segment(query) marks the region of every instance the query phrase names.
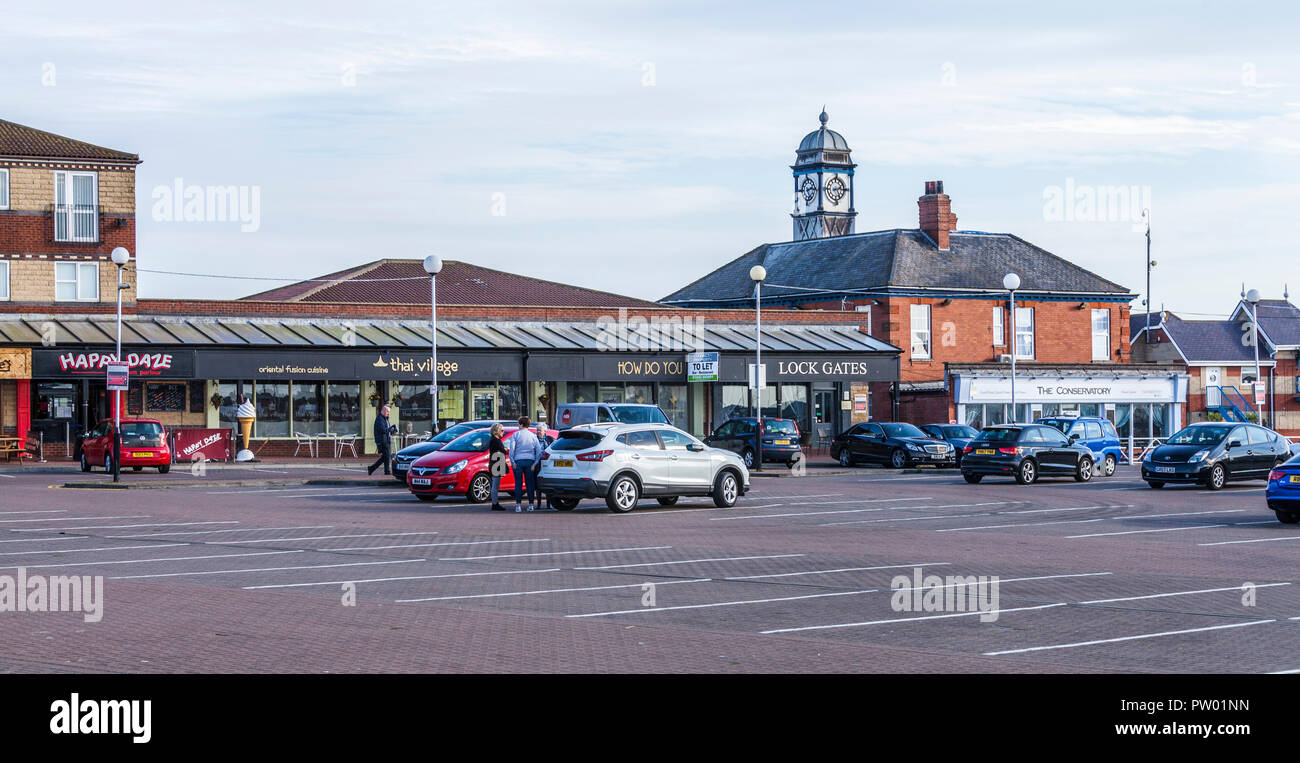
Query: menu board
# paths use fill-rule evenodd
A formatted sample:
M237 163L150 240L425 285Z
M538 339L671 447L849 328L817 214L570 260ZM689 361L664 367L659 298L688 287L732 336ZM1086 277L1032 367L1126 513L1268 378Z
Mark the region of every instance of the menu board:
M143 391L140 385L132 385L127 392L127 409L128 415L138 416L143 414Z
M182 412L186 410L187 398L187 385L183 383L148 383L145 402L148 410L155 412Z
M189 413L204 413L206 401L205 399L206 385L203 381L191 381L188 383L189 389Z

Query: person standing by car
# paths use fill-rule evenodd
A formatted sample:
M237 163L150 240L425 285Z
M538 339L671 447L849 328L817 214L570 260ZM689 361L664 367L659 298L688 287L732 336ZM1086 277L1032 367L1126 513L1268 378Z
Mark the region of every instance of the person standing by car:
M375 443L379 453L379 458L373 464L368 467L368 474L372 474L382 464L385 475L390 475L390 435L396 432L396 427L390 424L388 417L390 410L390 406L386 404L380 409L379 415L375 420L373 430Z
M507 444L511 461L515 471L514 494L516 512L521 512L521 493L527 496L527 511L534 511L536 492L536 482L533 472L533 468L541 453L541 444L530 428L531 420L526 416L521 416L518 420L519 428L509 439Z
M534 470L529 480L533 485L533 491L537 498L538 509L542 507L542 502L546 501L546 508L550 508L549 500L542 491L540 472L542 464L541 455L548 446L546 438L546 424L537 422L533 431L539 442L538 457L534 465Z
M508 453L502 438L504 428L502 424L496 423L490 428L489 453L489 460L488 465L491 484L490 492L491 510L496 511L505 511L499 502L499 492L501 479L508 470Z

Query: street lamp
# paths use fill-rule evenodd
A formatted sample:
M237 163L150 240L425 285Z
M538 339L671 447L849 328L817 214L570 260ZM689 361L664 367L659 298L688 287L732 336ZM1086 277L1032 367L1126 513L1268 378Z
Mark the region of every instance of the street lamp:
M116 312L116 347L114 361L122 363L121 337L122 333L122 291L130 287L122 280L122 269L130 261L130 253L124 247L115 247L111 253L111 260L117 267ZM114 423L113 462L113 482L120 482L121 437L120 430L122 396L121 391L114 390ZM128 369L128 385L129 383L129 367Z
M1252 334L1252 343L1254 347L1254 360L1255 376L1252 391L1258 390L1261 383L1261 375L1259 355L1258 304L1261 294L1255 289L1251 289L1245 296L1251 308ZM1260 395L1257 393L1253 395L1257 411L1258 422L1261 426L1264 422L1262 412L1258 411Z
M761 285L768 273L762 265L754 265L749 272L750 277L755 283L756 329L755 337L756 341L756 358L754 378L755 394L755 414L756 418L755 437L755 470L761 472L763 460L762 441L763 421L761 403L761 397L765 381L761 359Z
M1017 413L1015 398L1016 368L1016 356L1018 351L1016 330L1015 297L1015 292L1021 285L1021 278L1015 273L1009 273L1004 276L1003 284L1009 293L1011 335L1009 344L1011 349L1011 423L1016 423Z
M438 395L436 333L436 276L441 271L443 264L441 259L437 254L432 254L423 259L423 268L430 275L431 283L431 376L432 382L431 391L431 433L437 433Z

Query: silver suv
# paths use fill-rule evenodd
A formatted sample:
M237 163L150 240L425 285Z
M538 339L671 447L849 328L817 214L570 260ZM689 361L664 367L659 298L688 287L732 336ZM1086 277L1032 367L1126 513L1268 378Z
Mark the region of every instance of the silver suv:
M553 507L563 511L572 510L582 498L604 498L610 511L625 513L635 508L642 496L655 497L662 506L674 505L681 496L711 496L719 508L730 508L749 488L749 473L737 454L705 445L688 433L666 424L635 424L609 423L581 425L562 431L558 439L543 453L540 474L540 487Z

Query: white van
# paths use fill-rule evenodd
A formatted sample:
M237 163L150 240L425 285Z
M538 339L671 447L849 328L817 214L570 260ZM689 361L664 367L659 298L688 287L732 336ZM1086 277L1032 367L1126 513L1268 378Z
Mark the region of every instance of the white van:
M626 403L571 403L557 406L554 427L558 430L564 430L582 424L616 422L638 424L655 423L670 424L668 418L657 405Z

